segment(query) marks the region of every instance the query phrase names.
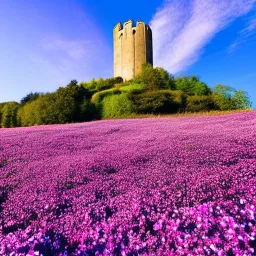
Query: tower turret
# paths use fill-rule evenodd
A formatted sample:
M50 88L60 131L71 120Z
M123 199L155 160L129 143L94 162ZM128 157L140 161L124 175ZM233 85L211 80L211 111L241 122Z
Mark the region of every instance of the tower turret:
M129 20L123 24L119 22L115 27L114 30L114 77L121 76L124 80L128 80L133 78L141 72L142 65L145 63L149 63L153 64L152 33L151 28L142 21L138 21L135 27L132 20Z

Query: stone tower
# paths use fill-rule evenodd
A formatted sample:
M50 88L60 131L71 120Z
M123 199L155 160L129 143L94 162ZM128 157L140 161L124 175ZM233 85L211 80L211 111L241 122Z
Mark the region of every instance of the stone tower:
M151 28L142 21L138 21L135 27L132 20L129 20L122 25L120 22L115 26L113 35L114 39L114 77L120 76L125 80L129 80L133 78L140 73L143 63L149 63L153 64L152 33Z

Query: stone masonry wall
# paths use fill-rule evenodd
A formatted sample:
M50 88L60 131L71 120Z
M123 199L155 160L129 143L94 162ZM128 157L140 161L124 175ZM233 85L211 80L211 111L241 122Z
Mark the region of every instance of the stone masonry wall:
M121 76L124 80L128 80L132 79L136 75L140 73L142 65L147 62L153 64L152 34L150 27L141 21L137 22L136 26L133 26L133 21L129 20L122 25L120 22L115 26L114 31L114 77Z

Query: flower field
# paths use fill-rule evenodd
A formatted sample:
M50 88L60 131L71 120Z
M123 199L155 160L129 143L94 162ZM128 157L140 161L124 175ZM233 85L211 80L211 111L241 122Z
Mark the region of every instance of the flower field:
M256 111L216 116L166 118L101 121L78 124L42 126L38 127L7 129L0 129L0 255L174 255L256 255Z

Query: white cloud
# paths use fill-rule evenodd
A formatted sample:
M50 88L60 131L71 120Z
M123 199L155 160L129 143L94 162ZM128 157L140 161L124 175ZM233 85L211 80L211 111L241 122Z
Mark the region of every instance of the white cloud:
M44 49L44 53L39 56L33 56L33 62L48 64L47 70L51 70L55 72L55 76L61 81L67 81L68 79L75 78L79 80L89 80L93 77L105 76L111 73L109 66L112 57L110 47L109 48L99 35L90 33L90 37L79 39L75 39L65 38L59 34L51 34L45 35L41 41L41 47Z
M194 63L198 60L206 44L221 30L228 26L235 19L249 12L253 7L256 0L187 0L170 0L165 2L163 8L159 9L151 21L150 25L153 31L154 62L154 66L161 66L168 70L172 74L182 71Z
M238 46L245 42L251 37L255 34L256 34L256 18L254 17L250 19L247 26L239 32L238 36L234 42L229 46L228 50L230 53L234 51Z
M102 48L100 47L101 43L101 41L97 39L87 40L80 40L76 39L74 40L70 39L66 39L56 36L47 36L43 41L43 47L49 51L58 52L66 57L69 57L74 60L78 61L78 60L94 58L96 53L99 53Z
M60 39L56 39L54 40L50 40L50 41L45 43L44 46L46 49L51 50L56 50L61 51L67 55L68 56L75 60L78 60L85 56L86 51L85 46L90 43L89 42L82 40L73 40L75 41L69 40Z

